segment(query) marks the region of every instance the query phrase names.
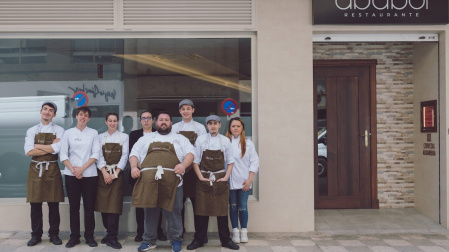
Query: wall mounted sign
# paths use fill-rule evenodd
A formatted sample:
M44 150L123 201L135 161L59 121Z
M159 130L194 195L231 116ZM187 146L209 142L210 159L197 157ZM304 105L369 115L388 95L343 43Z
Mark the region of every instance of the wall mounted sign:
M224 114L228 115L232 115L236 113L238 108L237 103L234 99L230 98L227 98L222 102L221 107Z
M85 92L81 91L77 91L79 92L75 92L73 96L72 96L77 104L78 107L87 106L88 102L88 96Z
M427 101L421 102L421 111L420 109L421 115L421 132L437 132L437 103L436 99L431 101Z
M449 5L447 0L313 0L313 23L316 24L381 24L449 24Z

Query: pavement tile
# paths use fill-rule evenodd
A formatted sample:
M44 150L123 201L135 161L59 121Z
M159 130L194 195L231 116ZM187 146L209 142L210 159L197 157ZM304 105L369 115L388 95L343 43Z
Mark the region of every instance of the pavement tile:
M296 251L305 252L322 252L322 250L317 246L303 246L299 247L294 247L298 250Z
M273 251L274 252L297 252L296 248L292 246L271 246L271 248Z
M437 239L430 239L430 241L437 245L449 245L449 240L445 239L447 240Z
M268 246L268 242L266 240L250 239L245 245L246 247L257 246Z
M325 246L340 246L340 243L338 241L334 240L316 240L314 241L316 245L320 247Z
M401 239L402 240L396 240L384 239L385 242L391 246L412 246L412 244L406 241Z
M349 246L364 246L364 245L361 241L355 240L338 240L338 241L341 245L346 247Z
M412 246L406 246L404 247L394 247L394 249L395 249L399 252L422 252L422 250L420 248Z
M292 244L290 240L267 240L269 246L292 246Z
M314 242L310 240L291 240L292 245L295 246L316 246L315 242Z
M4 239L9 238L14 235L14 232L0 232L0 239Z
M390 246L387 243L382 240L361 240L361 242L367 246Z
M439 246L418 246L422 251L427 252L446 252L449 251Z
M342 246L319 246L322 251L325 252L348 252L348 250Z
M257 247L253 246L255 247L246 247L247 251L248 252L272 252L274 251L270 248L272 247ZM197 251L200 252L202 251Z
M372 251L369 247L363 246L349 246L351 247L346 247L346 249L350 252L372 252Z
M385 246L370 246L369 248L374 252L397 252L397 250L391 247Z

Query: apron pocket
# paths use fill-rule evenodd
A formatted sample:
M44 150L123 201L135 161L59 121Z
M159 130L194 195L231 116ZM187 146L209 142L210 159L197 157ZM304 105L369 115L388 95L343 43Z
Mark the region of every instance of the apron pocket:
M226 181L223 181L219 182L215 182L214 184L215 194L221 194L229 192L229 183Z
M159 198L160 196L162 200L163 199L171 200L174 194L173 194L175 189L176 190L179 183L179 178L173 173L165 173L163 179L158 181L159 191Z
M137 181L133 189L132 200L133 200L133 204L139 205L146 204L150 204L153 199L157 198L158 191L157 184L156 180L154 180L154 174L152 179L148 177L143 178L144 175L143 172Z

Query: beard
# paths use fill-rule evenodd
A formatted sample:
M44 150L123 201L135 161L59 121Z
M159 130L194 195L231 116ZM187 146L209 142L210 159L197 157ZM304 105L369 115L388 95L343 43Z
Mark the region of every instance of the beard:
M171 131L171 126L169 126L165 124L162 124L161 127L158 127L157 132L162 135L166 135L170 133ZM165 129L162 129L162 125L165 125L166 125L166 127Z

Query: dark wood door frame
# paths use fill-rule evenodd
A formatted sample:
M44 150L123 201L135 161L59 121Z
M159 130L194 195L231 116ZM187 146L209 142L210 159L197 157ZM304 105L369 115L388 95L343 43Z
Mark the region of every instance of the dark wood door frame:
M362 65L369 66L370 78L369 82L370 88L370 119L371 135L370 139L371 161L370 167L371 175L371 209L378 209L379 205L377 185L377 132L376 91L376 70L377 60L365 59L367 60L313 60L313 66L360 66ZM313 97L314 101L314 136L316 136L317 126L318 128L316 115L317 107L317 97L315 87L314 89ZM317 159L318 153L317 147L318 143L317 136L314 139L314 167L318 166ZM314 176L316 186L318 177ZM317 199L317 195L315 192L315 202Z

